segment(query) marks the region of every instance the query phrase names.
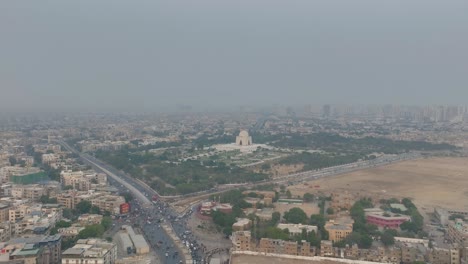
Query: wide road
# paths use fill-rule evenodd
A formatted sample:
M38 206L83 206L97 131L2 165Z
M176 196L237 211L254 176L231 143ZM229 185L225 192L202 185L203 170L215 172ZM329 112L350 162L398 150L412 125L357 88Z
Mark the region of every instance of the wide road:
M142 230L147 241L150 245L153 251L157 253L162 262L167 264L192 263L192 257L196 259L202 259L200 250L194 250L192 256L184 257L181 249L183 246L174 242L171 238L162 228L159 221L169 222L174 220L177 216L167 204L163 202L158 202L154 204L148 199L157 192L110 166L102 162L87 154L81 153L71 147L65 141L57 141L70 152L79 155L82 160L93 167L97 171L105 172L110 178L108 182L119 185L119 189L125 188L133 194L137 201L130 216L127 220L129 224L138 225ZM176 234L182 236L184 232L189 231L185 226L177 225ZM174 227L170 224L168 225L172 228Z

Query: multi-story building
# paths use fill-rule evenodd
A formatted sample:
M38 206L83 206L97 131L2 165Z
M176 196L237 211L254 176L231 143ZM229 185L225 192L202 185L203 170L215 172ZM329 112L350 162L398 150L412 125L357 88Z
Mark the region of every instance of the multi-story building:
M453 243L456 243L461 246L464 247L468 246L468 224L467 224L461 219L458 218L453 221L449 221L448 230L448 236L449 240Z
M103 196L98 196L90 200L93 206L97 206L101 211L107 211L111 213L112 214L120 214L120 205L125 203L125 199L123 196L109 195L101 195Z
M6 241L10 239L12 239L11 238L13 231L14 225L7 221L3 222L0 222L0 242Z
M433 248L430 253L429 255L429 259L430 263L437 264L460 264L460 249L456 248Z
M51 264L61 264L61 245L62 239L61 235L55 235L53 236L33 236L17 238L12 239L4 243L0 244L0 258L5 257L10 260L22 260L26 263Z
M389 212L384 212L382 209L378 208L371 208L369 209L365 209L366 220L368 224L373 224L379 227L384 228L398 229L403 222L411 221L411 217L404 215L400 215Z
M53 163L57 162L59 158L58 155L51 153L49 154L42 154L42 163L44 164L51 165Z
M325 225L325 230L328 231L329 235L329 240L336 242L340 241L344 239L350 234L351 234L353 230L353 226L354 222L351 218L347 217L342 217L344 218L338 218L334 220L329 220Z
M87 191L90 189L91 183L90 181L85 175L82 171L76 171L74 172L70 170L66 171L63 171L60 173L61 179L62 184L65 186L72 186L72 188L78 190L83 191Z
M115 244L107 242L103 240L99 239L80 239L73 247L66 250L62 253L62 264L81 264L85 263L114 264L117 258L117 248Z
M120 214L120 205L125 203L125 198L122 196L113 195L106 192L91 192L93 191L85 192L70 191L58 194L56 198L58 203L70 209L74 209L77 204L82 201L89 201L94 206L98 207L102 211L107 211L113 214Z
M61 193L56 196L57 202L65 207L70 209L74 209L75 207L75 193L73 192L64 193L66 192L62 193Z
M318 229L317 230L317 226L310 225L296 224L283 224L281 223L277 225L278 228L284 230L284 229L288 229L290 236L301 235L304 229L307 233L313 232L317 233Z
M0 223L5 222L9 220L9 214L10 206L11 205L7 204L0 203Z
M32 201L38 201L39 199L42 195L46 195L46 190L42 187L36 184L32 184L34 185L16 185L12 187L12 197L19 198L24 198L28 199Z
M238 221L234 223L232 227L233 231L245 231L249 229L250 229L252 222L250 219L245 218L241 218L236 220Z
M415 244L403 243L399 243L398 245L401 249L401 263L409 264L410 263L419 262L423 262L425 261L425 257L427 253L427 247L426 249L423 245Z
M237 232L233 232L231 239L233 244L234 250L241 251L248 251L252 250L251 233L250 231L235 231Z
M38 173L40 172L40 169L35 167L31 167L11 166L7 166L0 168L0 181L4 183L12 181L12 177L17 176L26 176Z
M32 208L28 205L23 204L9 209L9 221L13 223L24 218L27 214L31 214L32 210Z
M336 254L334 254L333 242L329 240L323 240L321 241L320 250L320 256L323 257L332 257Z
M297 255L299 251L297 242L287 241L282 240L278 239L274 239L262 238L260 241L258 249L259 252L270 253L278 254Z

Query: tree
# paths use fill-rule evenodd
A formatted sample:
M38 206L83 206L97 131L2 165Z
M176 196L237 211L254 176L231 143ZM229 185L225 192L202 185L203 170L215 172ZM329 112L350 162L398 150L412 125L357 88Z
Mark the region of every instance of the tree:
M286 188L286 186L285 185L281 185L280 188L280 192L283 193L285 192Z
M132 194L128 192L127 192L122 196L124 196L126 203L127 203L133 200L134 198Z
M333 215L335 213L333 208L329 207L329 209L328 207L326 211L328 215Z
M65 218L70 219L73 217L72 210L68 208L64 208L62 212L62 216Z
M271 166L270 164L266 163L267 164L263 164L261 167L262 170L265 171L270 170Z
M9 158L9 162L11 166L15 166L17 163L17 159L15 157L11 156Z
M55 225L56 228L67 228L71 226L71 223L66 221L60 220L62 221L58 221Z
M85 214L90 212L92 206L91 202L83 200L84 201L80 201L77 205L76 203L76 210L81 214Z
M89 213L94 214L101 214L101 211L99 207L93 205L93 207L92 205L89 211Z
M272 213L272 217L271 221L272 225L276 225L280 220L281 216L281 213L279 212L274 212Z
M284 217L283 218L290 223L297 224L301 223L304 224L306 223L308 218L305 212L301 209L297 207L295 207L284 213Z
M385 230L382 235L381 237L381 241L385 246L389 246L394 244L395 243L394 234L393 232L389 232L389 230Z
M81 231L79 233L77 237L79 239L93 238L97 238L102 237L102 236L104 233L104 227L100 224L94 224L96 225L91 225L87 226Z
M324 216L320 214L312 214L310 218L310 223L311 225L315 225L319 227L320 229L321 227L323 228L326 222L326 220Z
M314 195L310 193L305 193L303 196L304 201L307 202L312 202L314 199Z
M289 238L289 231L280 229L281 228L273 227L268 227L265 232L265 237L273 239L277 239L288 240Z
M103 217L103 218L101 222L102 227L103 226L105 230L107 230L111 227L112 223L112 218L108 216L107 216Z
M290 199L292 196L291 192L289 191L291 190L287 190L286 193L287 198Z

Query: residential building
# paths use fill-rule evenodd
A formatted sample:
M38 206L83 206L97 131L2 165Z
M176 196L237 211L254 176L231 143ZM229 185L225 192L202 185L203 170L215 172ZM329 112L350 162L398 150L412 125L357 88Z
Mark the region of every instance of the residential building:
M251 233L250 231L235 231L237 232L233 232L231 239L232 241L234 250L241 251L248 251L252 250Z
M8 221L9 219L9 212L10 206L11 205L7 204L0 203L0 223L3 222Z
M62 264L80 264L87 263L110 264L114 264L117 258L117 248L115 244L107 242L103 240L99 239L80 239L73 247L66 250L62 253Z
M260 241L258 249L259 252L269 253L280 254L294 255L298 255L298 246L297 242L287 241L276 239L262 238Z
M461 219L458 218L453 221L449 221L448 230L447 232L449 240L453 243L457 243L459 245L464 247L468 246L468 224Z
M33 236L17 238L12 239L4 243L0 244L0 258L7 257L11 260L22 260L26 263L53 264L57 264L61 263L61 245L62 239L61 235L54 235L52 236Z

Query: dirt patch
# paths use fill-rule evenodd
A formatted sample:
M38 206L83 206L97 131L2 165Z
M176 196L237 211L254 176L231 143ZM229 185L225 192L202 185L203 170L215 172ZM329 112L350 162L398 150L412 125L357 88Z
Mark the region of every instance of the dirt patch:
M432 208L436 206L440 206L452 209L463 210L468 210L468 203L465 201L468 193L468 159L464 158L430 158L403 162L381 167L368 169L309 182L305 185L303 184L289 187L293 195L302 195L306 192L317 193L327 193L346 190L362 196L368 195L376 197L408 197L413 198L415 203L419 206ZM317 188L310 188L310 186L320 186Z

